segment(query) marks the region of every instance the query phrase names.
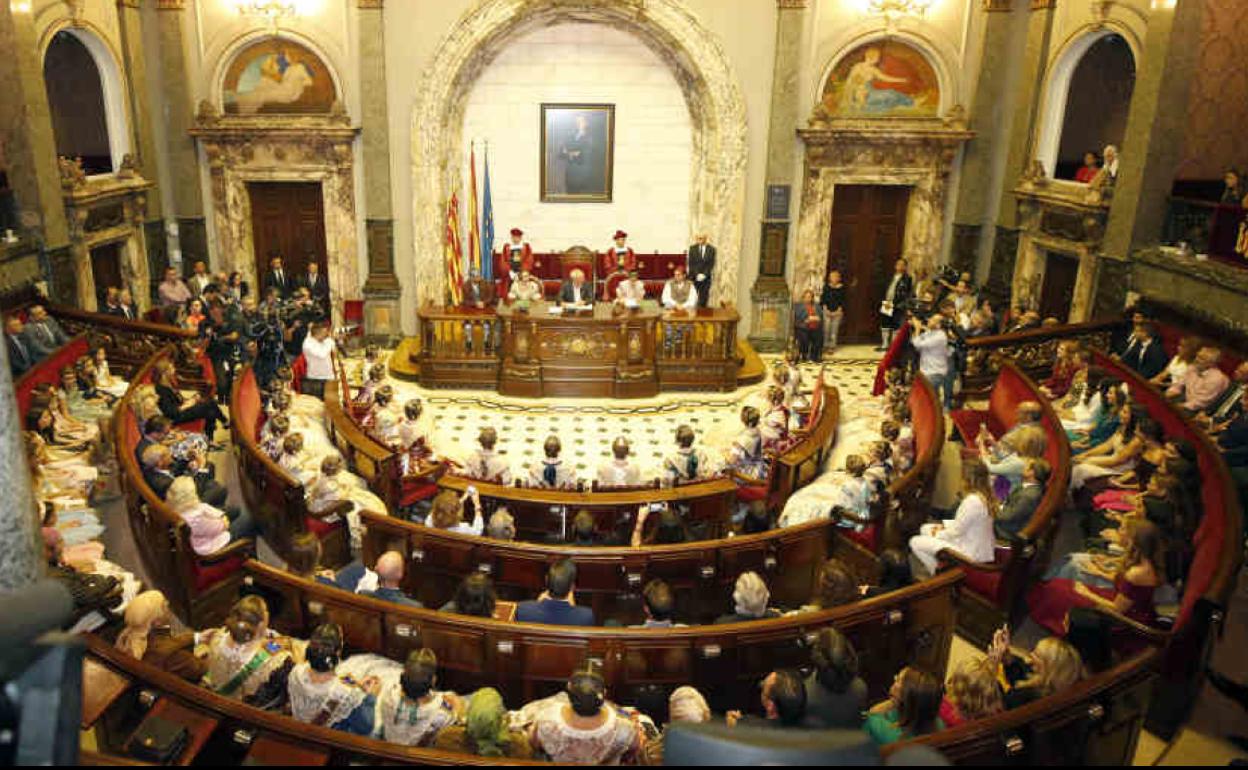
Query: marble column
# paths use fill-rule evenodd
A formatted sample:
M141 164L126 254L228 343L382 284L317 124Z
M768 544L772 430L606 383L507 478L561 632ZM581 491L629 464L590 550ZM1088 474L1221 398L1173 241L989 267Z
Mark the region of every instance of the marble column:
M188 133L194 122L194 98L191 92L192 79L187 57L188 43L186 26L189 22L185 0L156 0L156 15L160 43L157 62L161 75L161 88L165 106L164 115L166 127L164 152L168 167L174 211L169 212L178 224L178 241L184 263L208 258L206 229L197 154L194 140Z
M1159 242L1173 181L1184 151L1184 133L1189 89L1197 70L1204 0L1182 0L1176 3L1155 3L1149 15L1147 32L1132 95L1118 173L1114 188L1104 247L1107 256L1124 260L1139 249L1155 245Z
M31 226L40 229L43 243L49 250L62 250L69 242L50 111L43 79L42 63L30 4L22 5L0 1L0 50L6 55L0 56L0 112L0 139L3 143L9 181L25 220L30 214Z
M767 152L765 208L760 241L759 270L751 292L753 311L749 339L755 348L762 351L782 350L788 340L792 297L785 277L789 239L795 163L798 144L795 137L799 118L799 79L807 13L807 0L777 0L778 12Z
M129 103L129 112L133 153L136 168L143 177L152 180L159 179L157 164L158 155L152 123L147 84L145 55L143 44L141 9L141 0L116 0L121 43L121 56ZM148 197L147 208L147 218L152 219L161 219L161 196L153 194Z
M22 432L22 416L17 413L17 405L8 361L7 344L0 351L0 494L7 503L0 506L0 593L16 590L32 583L42 576L44 571L38 521L34 506Z
M1014 42L1015 21L1026 15L1025 11L1013 12L1024 0L983 0L981 6L985 15L979 71L971 104L969 126L977 135L966 146L963 154L953 230L953 241L950 262L961 271L979 272L980 279L986 277L988 262L986 254L980 254L981 232L984 222L993 215L997 177L996 171L1004 151L1009 120L1007 93L1010 83L1010 58L1015 55Z
M995 237L987 283L990 294L998 296L1008 296L1019 244L1019 224L1017 206L1013 190L1034 157L1035 134L1043 93L1044 80L1051 47L1057 0L1030 0L1026 39L1019 73L1013 84L1015 105L1006 146L1004 172L1000 186L996 193L999 197Z
M367 297L365 325L368 336L389 336L400 334L399 301L401 291L394 265L392 193L391 189L389 131L387 100L384 0L357 0L360 55L361 115L365 218L367 239L368 274L363 290Z

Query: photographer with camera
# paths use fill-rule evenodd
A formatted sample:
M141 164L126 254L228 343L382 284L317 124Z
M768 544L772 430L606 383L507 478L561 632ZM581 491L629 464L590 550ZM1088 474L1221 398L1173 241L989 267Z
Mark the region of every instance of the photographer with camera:
M925 322L917 317L909 319L913 329L910 341L918 354L920 371L929 381L936 390L942 394L942 400L946 409L951 408L953 380L957 375L953 359L953 347L942 316L938 313L933 315Z
M895 271L879 307L881 323L881 344L876 351L886 351L890 346L893 336L905 321L914 292L914 282L908 271L908 261L904 258L899 258L895 264Z

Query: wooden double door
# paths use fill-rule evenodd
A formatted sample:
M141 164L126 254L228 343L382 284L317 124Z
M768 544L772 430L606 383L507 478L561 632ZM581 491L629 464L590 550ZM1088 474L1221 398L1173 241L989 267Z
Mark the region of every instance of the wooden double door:
M846 286L846 307L839 333L840 343L878 342L879 319L878 308L892 276L896 260L902 256L906 216L911 188L902 186L874 185L837 185L834 194L832 221L825 273L834 269L839 270Z
M248 185L252 216L253 240L257 274L253 285L262 289L272 257L282 257L286 274L293 280L306 274L308 264L315 261L320 267L320 273L328 278L322 185L317 182L253 182Z

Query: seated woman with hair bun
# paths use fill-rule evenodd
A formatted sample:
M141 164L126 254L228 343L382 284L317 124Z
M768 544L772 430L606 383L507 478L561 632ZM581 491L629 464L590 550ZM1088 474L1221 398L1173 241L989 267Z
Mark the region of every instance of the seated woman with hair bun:
M400 677L383 688L378 698L378 713L382 738L390 742L408 746L428 746L433 742L439 732L459 721L465 710L465 702L453 692L436 690L438 662L435 653L427 647L409 652Z
M378 684L375 680L365 683L338 674L336 670L342 659L343 649L342 628L336 624L329 623L316 627L307 645L306 661L294 667L289 675L288 682L291 715L298 721L364 736L373 735L376 725L376 695Z
M632 763L643 746L642 731L636 715L624 711L607 700L604 679L596 671L582 670L573 673L567 684L566 699L552 698L537 714L530 729L532 746L556 763L601 765Z
M269 612L264 599L250 594L234 604L221 627L202 632L197 635L197 653L206 659L207 670L202 680L203 685L224 697L235 699L263 709L278 709L287 702L287 680L295 665L303 660L305 643L278 634L269 629Z

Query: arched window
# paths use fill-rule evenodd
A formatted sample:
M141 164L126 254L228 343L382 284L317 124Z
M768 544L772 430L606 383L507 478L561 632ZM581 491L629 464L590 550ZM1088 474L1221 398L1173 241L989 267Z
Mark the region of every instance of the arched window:
M88 32L74 29L55 33L44 56L44 78L58 156L82 157L84 171L89 174L112 173L130 147L125 118L123 89L115 63L104 44Z
M1103 33L1082 38L1072 43L1056 62L1050 75L1037 156L1050 174L1059 179L1073 179L1084 164L1085 153L1094 153L1099 157L1106 145L1116 145L1121 149L1136 75L1135 57L1127 40L1117 33Z

